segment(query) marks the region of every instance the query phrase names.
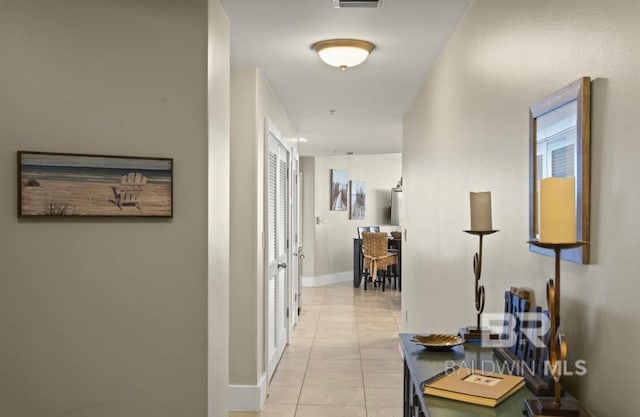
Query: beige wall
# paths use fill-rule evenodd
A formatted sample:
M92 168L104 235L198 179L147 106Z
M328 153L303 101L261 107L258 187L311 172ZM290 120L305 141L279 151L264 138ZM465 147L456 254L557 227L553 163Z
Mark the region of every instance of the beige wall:
M307 170L309 166L314 168L313 178L314 211L307 210L306 205L303 212L303 220L307 228L313 223L314 247L313 257L304 260L304 277L324 276L352 270L353 237L357 237L357 226L382 225L384 230L391 230L390 221L391 188L395 187L401 176L401 163L402 158L400 154L382 154L380 155L356 155L322 156L314 157L314 164L307 163L303 168ZM350 180L366 182L366 211L364 220L350 220L348 211L330 211L330 191L331 169L339 169L346 170ZM305 170L305 186L309 185L309 179ZM321 224L316 224L316 217L320 218ZM306 231L304 238L306 243L308 239ZM311 200L305 197L305 202ZM305 189L305 194L309 191Z
M208 107L209 129L208 163L209 237L208 253L209 267L208 316L209 320L208 391L208 417L224 417L228 416L229 346L229 307L230 211L230 82L230 23L218 0L209 0L209 44L208 48L209 64L208 72L209 84L209 98Z
M256 118L256 70L231 70L231 205L230 227L231 231L230 246L231 257L230 268L230 330L229 342L230 350L230 384L255 384L258 376L257 336L258 332L258 307L259 301L257 291L258 267L258 251L262 249L259 241L258 216L262 214L257 211L258 189Z
M204 416L207 412L207 107L207 0L55 1L30 2L3 0L0 6L0 91L0 185L5 197L0 200L0 264L3 272L0 281L0 368L2 372L0 415L13 417L52 416ZM175 160L174 218L169 220L119 219L17 220L16 215L16 150L28 150L170 157ZM222 370L223 363L212 367Z
M640 288L636 276L640 267L636 238L640 231L636 216L640 206L640 189L632 184L637 175L637 156L639 152L640 54L637 41L640 37L640 5L636 0L539 2L516 2L509 0L475 1L446 47L405 117L403 159L408 240L403 249L403 327L406 332L452 332L475 319L471 260L478 241L460 231L469 226L468 191L492 190L494 226L502 231L485 239L482 280L487 290L487 312L502 312L503 291L512 285L533 287L539 304L544 304L544 280L554 272L552 259L530 253L525 242L528 236L528 105L584 75L593 77L592 140L592 264L585 266L562 262L562 328L567 336L570 360L587 359L588 376L568 378L568 386L598 416L633 416L640 405L635 382L640 363L634 359L640 340L637 330L640 314L634 302Z
M296 137L295 129L286 112L269 86L267 81L258 69L233 69L231 76L231 256L230 301L230 385L256 385L265 373L264 332L264 261L263 257L264 207L264 184L265 124L267 120L280 131L286 147L291 145L288 139Z

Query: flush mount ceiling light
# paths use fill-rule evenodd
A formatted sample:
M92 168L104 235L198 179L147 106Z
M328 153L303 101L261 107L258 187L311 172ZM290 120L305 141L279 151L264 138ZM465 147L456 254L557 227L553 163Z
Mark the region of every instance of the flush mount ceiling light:
M360 64L366 60L370 53L376 46L368 41L352 39L333 39L331 40L326 40L314 43L311 48L318 53L321 59L327 64L345 70L349 68Z
M383 7L385 0L333 0L333 8L358 7L364 8L369 7Z

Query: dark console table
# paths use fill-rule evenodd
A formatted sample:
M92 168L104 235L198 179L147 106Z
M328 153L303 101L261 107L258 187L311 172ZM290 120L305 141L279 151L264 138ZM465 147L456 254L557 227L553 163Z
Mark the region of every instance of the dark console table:
M363 243L362 239L358 238L353 238L353 284L355 288L360 287L363 276L363 253L362 249ZM401 268L402 246L402 239L389 239L389 249L394 249L398 251L398 289L401 290Z
M481 368L481 364L485 364L485 370L491 371L490 363L499 364L490 348L483 348L478 345L466 344L445 352L436 352L428 351L422 346L410 341L414 334L400 334L402 350L404 358L404 417L471 417L487 415L489 416L504 417L522 416L525 398L537 398L526 386L494 408L487 407L430 396L424 396L420 388L421 382L444 370L448 366L455 364L464 364L469 367Z

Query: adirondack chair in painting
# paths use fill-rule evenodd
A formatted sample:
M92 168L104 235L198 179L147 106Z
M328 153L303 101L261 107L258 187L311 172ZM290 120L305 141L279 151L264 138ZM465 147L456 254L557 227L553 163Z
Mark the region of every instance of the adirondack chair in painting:
M121 182L119 186L112 187L114 195L114 200L111 201L121 209L127 206L134 206L140 210L140 206L138 201L138 196L143 190L144 186L147 182L147 177L138 172L133 172L121 177Z

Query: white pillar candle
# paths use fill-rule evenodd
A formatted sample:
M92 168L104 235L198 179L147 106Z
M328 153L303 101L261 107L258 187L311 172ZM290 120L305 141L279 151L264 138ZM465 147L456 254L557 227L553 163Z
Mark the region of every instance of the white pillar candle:
M571 243L577 241L576 220L575 177L564 178L552 177L541 179L539 196L540 220L540 242L551 243Z
M470 192L471 229L473 231L487 231L492 230L491 201L491 192Z

